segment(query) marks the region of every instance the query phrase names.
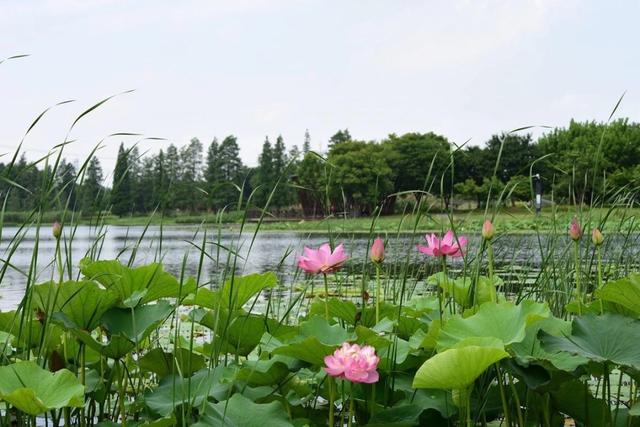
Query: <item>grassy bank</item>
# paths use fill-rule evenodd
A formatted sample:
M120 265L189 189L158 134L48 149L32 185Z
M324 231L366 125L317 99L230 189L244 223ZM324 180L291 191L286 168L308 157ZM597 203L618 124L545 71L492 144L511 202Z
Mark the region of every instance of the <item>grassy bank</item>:
M640 209L623 207L586 209L581 211L573 206L561 206L554 209L548 207L538 216L533 212L523 208L505 209L499 211L493 221L501 232L520 233L550 232L565 229L575 214L585 223L589 222L602 228L626 230L635 228ZM357 218L333 217L317 220L265 218L260 226L262 231L339 232L367 233L372 230L379 233L392 233L400 231L411 232L416 226L416 216L412 214L377 217L361 217ZM105 217L105 222L110 225L131 226L162 223L166 225L222 224L223 228L233 230L239 229L242 218L240 214L230 213L221 218L211 214L176 216L164 216L158 215L122 217L112 216ZM479 230L485 218L484 210L454 212L452 216L447 213L430 213L420 216L416 230L422 232L446 230L453 225L462 232L474 232ZM253 230L258 226L258 219L249 219L244 229ZM602 226L606 219L606 225Z

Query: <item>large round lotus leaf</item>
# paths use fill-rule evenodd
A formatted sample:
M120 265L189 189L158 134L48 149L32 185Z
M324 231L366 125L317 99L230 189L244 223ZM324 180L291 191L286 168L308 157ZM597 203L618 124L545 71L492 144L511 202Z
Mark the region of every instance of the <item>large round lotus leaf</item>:
M595 294L599 299L621 305L627 309L637 314L640 314L640 274L635 273L624 278L605 284L601 289L597 290Z
M525 337L525 330L527 325L551 315L547 305L530 301L525 301L517 305L508 302L496 303L484 303L475 314L466 318L456 317L447 320L440 330L437 342L437 346L439 350L450 348L460 341L472 337L489 337L498 338L505 346L512 343L522 341Z
M554 317L549 317L526 327L526 335L523 341L517 343L513 343L510 347L512 353L520 363L526 366L531 363L544 361L549 362L557 368L568 372L572 372L579 366L588 362L586 358L564 352L551 353L543 349L538 338L539 332L541 330L551 335L558 336L566 335L570 334L571 328L571 323Z
M83 406L84 388L70 371L65 369L52 373L39 367L35 362L25 361L6 366L0 367L0 399L9 403L25 413L36 416L50 410L66 407L79 407Z
M605 362L640 369L640 352L637 347L640 340L640 321L617 314L607 314L600 316L590 314L575 318L572 323L572 331L570 336L562 337L554 336L541 332L540 336L544 350L551 352L567 352L597 362Z
M263 404L253 402L239 393L235 393L230 399L211 405L213 409L217 411L221 418L228 419L232 425L247 427L291 427L294 425L290 422L286 411L281 403L277 401ZM229 425L229 423L224 424Z
M449 349L430 358L418 369L413 382L413 388L458 389L465 389L470 385L491 365L504 358L508 357L508 353L502 347L469 345L464 347Z
M182 284L172 275L164 271L162 264L155 263L133 268L127 266L116 260L94 261L87 258L80 260L80 270L89 280L93 280L99 283L116 294L124 307L132 307L159 299L183 297L196 291L196 282L191 277Z
M53 282L49 282L33 287L33 301L38 308L48 315L53 316L55 320L69 328L79 328L90 332L98 326L102 316L107 310L114 306L118 298L116 294L109 290L102 288L93 281L68 281L59 285Z

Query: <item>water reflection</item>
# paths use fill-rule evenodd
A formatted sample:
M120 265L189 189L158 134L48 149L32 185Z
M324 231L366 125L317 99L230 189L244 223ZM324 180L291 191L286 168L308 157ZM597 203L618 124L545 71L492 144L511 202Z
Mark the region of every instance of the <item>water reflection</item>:
M296 257L304 245L317 246L329 240L329 235L291 232L261 232L255 236L251 233L241 234L210 229L204 230L196 226L154 226L147 229L141 226L110 226L104 229L98 229L88 226L79 226L75 229L65 228L62 242L70 256L68 263L74 275L78 274L76 267L81 258L90 255L104 259L117 259L137 265L161 260L168 272L179 275L183 269L187 275L195 275L202 262L201 282L211 282L215 284L221 270L234 265L237 273L241 274L278 269L284 276L295 271ZM22 298L29 274L33 278L32 283L38 283L56 278L54 259L56 243L49 230L23 229L15 227L4 227L0 241L0 267L4 272L0 284L0 311L13 309ZM566 236L504 235L497 238L494 243L496 264L502 269L504 277L523 282L535 280L541 266L554 260L565 260L569 246ZM388 276L409 274L414 280L439 268L439 263L428 260L414 249L422 235L388 235L386 263ZM638 235L609 237L603 249L606 258L621 264L632 262L638 251ZM366 258L368 239L366 235L333 235L336 241L343 242L353 261L348 265L352 271L361 272ZM480 236L470 236L468 259L472 261L481 243ZM458 259L452 268L462 269L462 263ZM37 253L37 264L32 266L33 254ZM206 251L202 256L201 247Z

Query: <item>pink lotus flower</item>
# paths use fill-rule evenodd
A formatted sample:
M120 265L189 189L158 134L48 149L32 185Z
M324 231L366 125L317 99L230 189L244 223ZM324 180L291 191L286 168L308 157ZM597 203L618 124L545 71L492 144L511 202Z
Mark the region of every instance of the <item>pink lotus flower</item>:
M569 227L568 233L571 239L575 241L579 241L581 239L582 235L582 230L579 222L578 221L577 217L574 216Z
M376 238L370 250L370 259L375 263L380 263L384 261L385 255L385 249L383 240L379 238Z
M375 349L371 346L366 345L361 347L357 344L352 345L345 341L340 348L336 349L333 355L326 356L324 360L326 367L324 368L327 373L334 377L344 378L352 382L361 383L376 383L379 379L379 374L376 369L380 359L375 354Z
M342 244L338 245L332 253L329 244L325 243L317 249L313 249L306 247L304 249L304 255L298 257L298 266L306 272L311 274L326 273L333 272L341 268L348 258L346 255Z
M418 250L423 253L435 257L440 257L444 256L459 257L463 256L462 249L467 245L467 240L464 236L460 236L456 241L453 231L449 230L441 240L438 236L432 233L425 236L427 242L427 246L418 245Z

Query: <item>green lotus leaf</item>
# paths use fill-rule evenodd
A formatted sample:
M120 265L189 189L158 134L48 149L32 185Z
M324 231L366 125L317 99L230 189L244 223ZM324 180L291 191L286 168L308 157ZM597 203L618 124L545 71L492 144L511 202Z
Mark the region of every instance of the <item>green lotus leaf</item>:
M134 308L121 308L115 307L110 309L102 316L101 323L107 333L109 340L105 342L92 334L82 329L75 328L70 330L73 334L90 348L105 356L118 360L131 351L140 343L173 312L173 306L166 301L159 301L158 303L141 306Z
M489 346L467 345L462 347L449 349L437 354L426 361L416 372L413 383L413 388L458 389L465 389L469 386L491 365L509 356L498 341L493 341L494 344L500 344L500 347Z
M139 364L140 369L157 374L161 379L169 374L180 375L183 377L189 377L195 372L205 367L206 363L203 356L193 353L186 349L181 348L177 348L175 352L166 352L159 348L154 348L140 359Z
M371 329L364 326L358 325L355 330L358 340L357 340L360 345L370 345L374 347L376 351L380 351L392 345L392 341L375 331Z
M358 309L352 301L335 298L329 298L326 302L329 312L330 319L336 318L351 324L355 322ZM317 299L313 301L309 310L309 315L314 316L312 315L325 316L325 300Z
M0 367L0 399L4 400L29 415L38 415L53 409L57 409L65 407L79 407L83 406L84 388L70 371L64 369L53 373L41 368L35 363L31 361L23 361L10 365Z
M380 427L384 426L399 427L408 427L420 425L420 416L425 409L418 405L414 404L396 406L376 412L371 418L367 424L370 427Z
M567 321L553 317L551 317L527 326L524 340L520 342L511 344L510 349L515 356L518 362L526 366L530 363L546 361L550 363L558 369L569 372L573 371L579 366L587 363L587 359L583 357L563 352L559 352L551 353L542 348L538 335L541 330L553 336L561 336L570 334L571 328L571 323Z
M196 281L190 278L183 285L172 275L164 271L162 264L156 263L133 268L125 266L117 260L95 261L86 258L80 261L80 269L87 279L95 281L101 284L106 288L118 295L120 302L127 307L132 307L165 298L173 298L184 297L196 291Z
M213 369L206 368L199 371L192 376L187 378L183 378L179 376L168 376L162 379L158 387L145 393L144 398L144 402L151 411L163 417L167 417L174 413L176 407L183 404L189 404L195 407L199 406L210 396L218 400L226 398L232 383L221 381L225 373L225 368L220 366Z
M217 343L208 345L209 354L213 350L219 353L228 353L246 356L251 353L260 342L261 338L267 332L276 333L285 333L296 329L291 326L282 324L271 318L255 314L249 314L240 309L232 313L225 309L213 310L196 309L190 313L190 317L196 322L212 330L217 338Z
M300 324L299 329L299 334L290 338L280 346L274 348L272 353L296 358L315 365L320 365L324 364L324 357L334 352L336 348L346 341L354 341L357 337L355 333L349 332L338 324L330 325L322 316L313 316L312 318Z
M640 351L638 351L638 342L640 342L640 321L617 314L606 314L599 316L590 314L573 318L571 336L559 337L550 335L542 331L540 337L544 350L552 353L563 352L583 357L594 362L605 363L611 363L636 369L640 369Z
M240 394L234 394L230 399L212 405L217 411L232 422L234 426L253 427L292 427L293 425L290 421L284 408L280 402L276 401L264 404L255 403Z
M341 345L343 342L355 339L355 335L348 331L338 324L331 325L321 316L313 316L308 320L301 323L299 330L302 337L316 337L324 344L334 346Z
M111 335L106 343L98 340L89 332L79 329L72 329L71 332L83 343L93 350L104 356L114 359L120 359L130 352L135 348L135 343L126 337L121 335Z
M127 338L133 342L141 342L145 338L173 312L173 307L168 301L159 301L158 303L145 305L134 308L119 308L115 307L105 312L100 322L110 334L121 335Z
M324 357L331 354L336 350L337 346L333 345L327 345L322 343L315 337L308 337L300 341L286 344L276 348L272 351L272 354L278 354L295 358L314 365L324 365Z
M447 278L441 273L436 273L431 280L437 282L438 286L444 290L445 294L453 297L457 304L466 308L473 306L472 283L472 278L466 276L454 279ZM487 277L480 276L476 283L475 294L475 304L480 305L487 302L496 302L497 298L496 293L496 286L503 282L497 276L492 280Z
M553 404L556 407L563 413L568 415L581 424L579 425L600 427L611 426L611 412L609 407L603 399L596 398L592 395L590 390L581 381L576 380L563 382L558 389L550 393Z
M253 297L266 288L273 288L277 283L277 276L272 271L260 274L255 273L244 276L234 276L233 279L227 280L219 291L220 304L227 309L235 310L240 309Z
M472 337L492 337L500 339L505 346L525 339L525 332L527 325L536 321L551 316L550 312L546 304L525 301L518 305L508 302L495 303L491 302L481 305L476 313L466 318L454 317L446 321L439 334L436 347L440 350L453 347L459 341Z
M602 300L618 304L633 312L638 315L640 315L640 273L633 273L627 277L611 282L606 283L603 287L595 292L596 297Z
M21 328L22 314L19 310L0 313L0 330L12 336L11 344L18 348L28 348L39 347L43 344L42 340L43 334L43 325L37 319L25 320ZM45 342L48 351L49 350L59 345L61 341L60 337L64 332L62 328L56 325L50 325L47 334L47 339Z
M97 283L90 281L68 281L59 285L52 281L33 287L33 301L35 306L68 328L77 328L91 331L98 326L103 314L109 309L115 305L118 298L112 291L101 288Z
M288 375L291 370L297 370L300 364L294 359L282 356L276 356L265 360L254 360L245 362L240 370L236 373L236 379L245 382L254 387L258 386L275 385L279 384Z

